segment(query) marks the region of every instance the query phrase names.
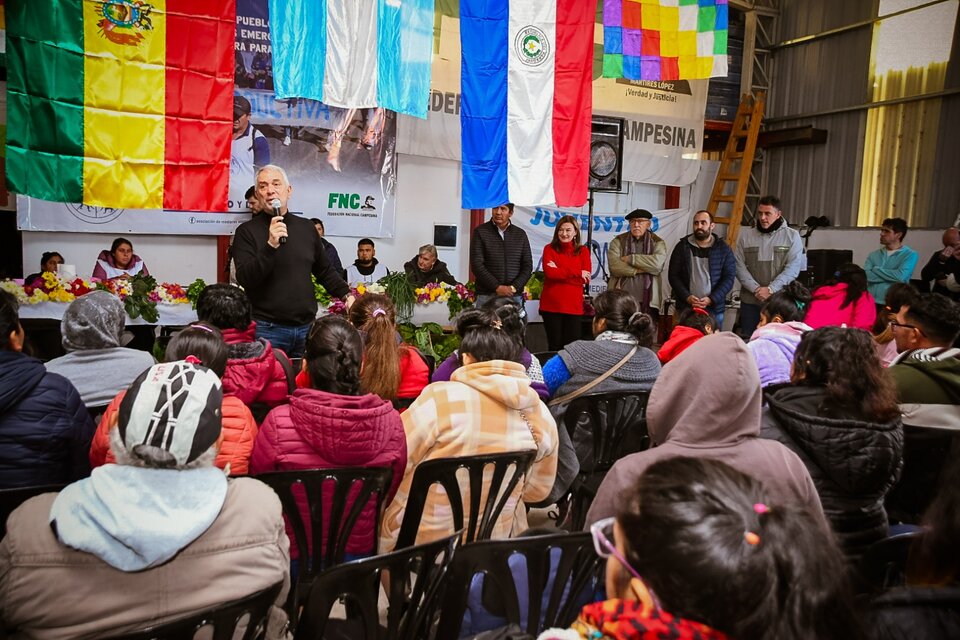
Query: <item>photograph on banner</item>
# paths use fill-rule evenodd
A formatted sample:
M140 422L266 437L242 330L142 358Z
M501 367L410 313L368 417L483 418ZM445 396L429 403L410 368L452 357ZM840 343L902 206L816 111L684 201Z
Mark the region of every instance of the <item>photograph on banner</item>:
M237 0L237 21L235 51L234 126L231 165L229 211L244 211L247 207L244 195L253 184L256 169L269 163L284 167L293 187L290 210L323 220L327 235L393 237L395 227L396 159L396 113L379 108L347 109L329 106L314 100L296 98L275 100L268 6L268 0Z
M699 172L708 80L657 82L602 78L602 25L598 23L595 37L593 75L593 111L594 115L619 116L626 118L624 142L623 181L680 186L692 183ZM428 115L426 121L401 115L399 119L397 148L400 153L461 161L460 114L460 81L461 63L458 14L454 3L440 3L435 39Z
M577 219L581 232L581 240L586 245L588 215L576 209L564 210L547 207L524 207L516 206L511 221L526 232L531 246L534 270L542 271L543 248L552 241L555 228L561 217L569 215ZM591 296L606 290L605 273L610 274L607 262L607 250L611 241L620 234L629 232L629 225L623 217L627 213L594 211L591 253L592 274L590 288ZM669 253L682 238L690 233L692 211L685 209L653 211L651 231L664 240ZM666 264L662 276L665 295L668 291Z

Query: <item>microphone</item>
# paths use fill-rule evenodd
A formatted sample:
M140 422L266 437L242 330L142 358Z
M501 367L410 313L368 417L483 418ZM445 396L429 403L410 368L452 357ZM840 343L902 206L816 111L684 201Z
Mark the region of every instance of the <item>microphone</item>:
M281 203L280 199L276 198L271 201L270 205L273 209L274 217L283 217L280 211ZM286 236L279 238L279 244L286 244L287 238Z

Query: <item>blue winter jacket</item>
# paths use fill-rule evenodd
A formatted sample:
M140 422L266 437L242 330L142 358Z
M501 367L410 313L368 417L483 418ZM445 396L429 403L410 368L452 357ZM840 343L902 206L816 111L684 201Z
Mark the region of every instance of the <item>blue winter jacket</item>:
M675 246L671 255L668 271L668 278L673 297L679 310L683 310L691 306L685 301L690 295L691 261L693 252L708 254L711 284L710 298L713 303L707 310L715 316L724 311L726 297L733 288L736 271L736 262L733 250L714 233L714 244L708 248L696 247L689 242L690 235L683 238Z
M0 354L0 489L51 484L65 484L89 475L89 449L95 426L75 387L65 378L57 374L47 372L41 361L18 352L2 350Z

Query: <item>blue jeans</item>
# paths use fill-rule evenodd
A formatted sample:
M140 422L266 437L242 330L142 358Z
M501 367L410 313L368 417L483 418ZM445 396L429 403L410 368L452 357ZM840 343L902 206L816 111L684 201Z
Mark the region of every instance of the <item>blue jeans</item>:
M745 340L749 340L759 323L760 319L760 305L748 304L741 302L739 310L740 330L740 334Z
M255 334L257 338L263 338L269 341L272 347L281 349L289 358L301 358L304 354L306 337L311 323L297 326L284 325L262 320L256 320L256 330Z

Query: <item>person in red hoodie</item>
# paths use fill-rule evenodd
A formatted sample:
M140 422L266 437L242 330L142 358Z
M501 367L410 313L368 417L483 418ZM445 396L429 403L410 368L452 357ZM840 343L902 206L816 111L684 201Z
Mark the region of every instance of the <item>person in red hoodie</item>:
M544 280L540 301L540 309L550 351L559 351L568 344L582 337L583 301L583 287L591 281L591 261L589 249L582 246L580 230L573 216L565 215L558 220L551 243L544 247L542 261Z
M257 433L257 426L249 409L237 398L225 393L221 406L222 419L221 442L214 465L233 475L247 474L250 456ZM165 362L184 360L207 367L222 379L227 359L227 348L218 329L198 322L179 332L169 343L165 355ZM119 407L127 391L121 391L109 404L101 419L94 435L89 454L91 468L117 462L110 447L110 430L116 427L119 417Z
M661 363L665 364L673 359L695 342L706 335L714 333L718 330L716 319L703 308L687 308L680 314L677 324L672 331L668 339L661 347L657 354Z
M252 321L252 306L245 292L238 287L225 284L213 284L204 288L197 301L197 313L200 321L216 327L221 331L228 348L228 356L225 373L221 376L224 392L238 398L249 407L257 423L262 423L270 409L286 402L288 395L294 391L294 371L289 359L282 350L273 348L268 340L255 337L256 323Z
M407 461L406 437L400 416L390 402L372 393L361 392L361 368L363 345L359 332L344 318L332 315L315 320L307 336L303 366L312 381L312 388L295 390L288 403L275 408L267 416L260 429L251 458L252 474L292 469L387 466L393 469L393 477L385 504L391 501L403 477ZM374 505L370 504L360 515L346 549L347 555L354 558L372 554L376 540ZM299 557L291 530L288 525L292 560ZM306 513L307 505L305 499L299 501L301 510ZM323 510L328 513L331 505L324 502ZM312 538L308 528L307 539Z
M858 328L871 331L876 318L876 302L867 289L867 277L864 269L855 264L849 263L840 266L830 279L813 291L810 305L804 320L807 325L814 329L826 326L845 326L849 328Z

